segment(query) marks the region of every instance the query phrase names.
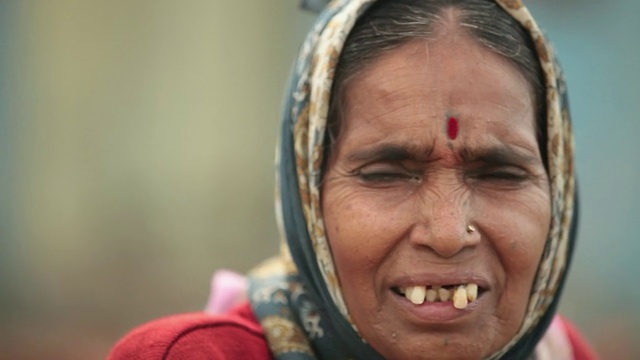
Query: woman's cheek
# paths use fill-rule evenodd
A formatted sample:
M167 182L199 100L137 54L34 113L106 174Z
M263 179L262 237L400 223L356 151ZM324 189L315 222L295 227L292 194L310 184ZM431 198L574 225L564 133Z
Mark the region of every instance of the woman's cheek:
M355 262L364 257L375 257L377 246L383 238L386 231L384 230L384 222L376 208L366 196L362 195L351 194L347 197L343 197L333 202L329 209L330 213L325 215L329 230L328 235L329 241L334 251L334 257L338 256L350 259Z
M485 239L494 250L507 274L510 279L521 279L525 285L534 279L548 235L551 215L549 195L543 191L532 189L532 191L508 198L503 198L499 196L489 197L478 197L475 202L479 216L478 220L480 224L485 224L482 228L486 230Z
M337 267L343 282L349 280L345 273L349 271L356 272L370 271L382 262L402 236L401 223L400 219L407 219L406 214L402 215L403 207L396 196L391 196L389 191L384 191L359 187L331 187L327 186L323 206L328 238Z

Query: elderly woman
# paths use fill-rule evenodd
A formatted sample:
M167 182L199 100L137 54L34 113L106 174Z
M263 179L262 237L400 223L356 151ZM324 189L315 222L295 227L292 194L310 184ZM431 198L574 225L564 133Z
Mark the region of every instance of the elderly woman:
M146 324L125 337L113 350L110 359L209 359L213 358L354 359L592 359L596 357L573 327L555 314L575 241L576 205L572 135L563 82L552 51L526 7L518 0L340 0L329 3L303 46L295 69L283 122L278 155L278 212L283 243L281 256L258 267L249 278L248 301L221 315L201 313L170 317Z

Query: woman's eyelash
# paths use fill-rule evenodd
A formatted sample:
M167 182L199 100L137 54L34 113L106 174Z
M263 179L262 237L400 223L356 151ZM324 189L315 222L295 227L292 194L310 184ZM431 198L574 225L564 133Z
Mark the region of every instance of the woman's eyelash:
M354 174L358 177L363 181L368 182L390 182L402 180L408 180L417 179L420 177L408 171L398 170L364 170L360 169Z
M529 173L525 170L520 168L511 168L507 169L482 169L475 172L474 177L480 179L491 179L511 181L524 181L530 177Z
M412 177L408 174L397 172L360 172L358 175L362 180L367 181L374 181L385 182L392 181L400 179L407 179Z
M505 166L484 166L471 170L467 173L470 178L480 181L521 182L528 180L532 175L525 169L514 165L507 165ZM414 180L421 180L422 175L413 172L406 169L387 169L381 168L377 169L373 168L369 169L365 167L353 171L351 175L357 177L364 182L379 183L385 183L397 181Z

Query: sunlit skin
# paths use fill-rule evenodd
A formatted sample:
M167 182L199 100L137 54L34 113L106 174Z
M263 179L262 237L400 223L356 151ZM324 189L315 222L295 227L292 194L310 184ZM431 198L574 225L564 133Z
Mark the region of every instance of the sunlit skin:
M385 357L391 359L479 359L500 349L516 334L522 323L550 224L550 200L548 180L536 139L532 92L524 77L512 64L462 34L445 34L431 40L415 40L384 54L349 82L344 94L343 123L328 162L322 188L322 205L327 233L345 300L352 318L364 339ZM478 300L452 318L417 316L408 300L393 290L397 286L427 285L444 279L475 280L484 283ZM448 136L448 121L453 115L457 119L459 129L454 140ZM476 232L466 232L467 225L474 225Z

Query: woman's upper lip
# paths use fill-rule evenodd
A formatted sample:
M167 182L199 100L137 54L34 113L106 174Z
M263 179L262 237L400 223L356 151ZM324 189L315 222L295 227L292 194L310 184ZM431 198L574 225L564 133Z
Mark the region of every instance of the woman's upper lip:
M417 273L404 275L393 278L389 283L391 288L404 288L414 286L440 286L459 285L471 283L475 283L481 288L485 290L490 289L490 284L489 277L477 272L453 272L447 273L437 272L431 273Z

